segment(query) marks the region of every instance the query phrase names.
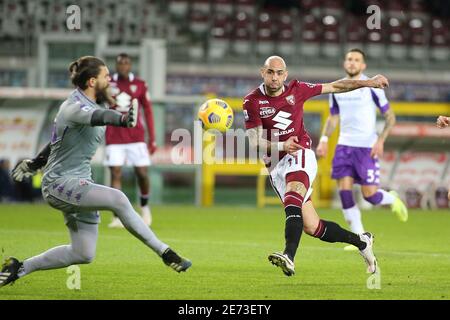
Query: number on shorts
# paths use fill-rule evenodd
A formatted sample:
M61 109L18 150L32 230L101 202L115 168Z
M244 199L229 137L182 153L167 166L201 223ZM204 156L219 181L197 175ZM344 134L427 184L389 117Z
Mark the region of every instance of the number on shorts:
M368 183L373 183L375 180L375 173L373 169L368 169L367 172L368 177L367 180Z

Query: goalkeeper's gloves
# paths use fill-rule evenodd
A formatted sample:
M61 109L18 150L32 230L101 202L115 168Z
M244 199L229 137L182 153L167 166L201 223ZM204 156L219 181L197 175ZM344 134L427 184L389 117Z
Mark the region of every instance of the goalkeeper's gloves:
M25 159L18 163L14 169L12 171L12 177L14 181L21 182L25 179L29 178L36 174L36 173L39 168L35 165L34 161L29 159Z
M121 122L121 126L126 127L135 127L137 123L138 116L138 112L139 104L137 99L133 99L130 107L127 114L122 115Z

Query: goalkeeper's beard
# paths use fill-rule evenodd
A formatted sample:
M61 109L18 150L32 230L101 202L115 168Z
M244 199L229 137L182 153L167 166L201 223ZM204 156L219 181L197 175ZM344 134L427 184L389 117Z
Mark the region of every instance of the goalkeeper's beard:
M99 88L97 84L95 87L96 101L96 103L99 104L107 103L111 106L115 105L115 102L109 92L109 85L103 88Z

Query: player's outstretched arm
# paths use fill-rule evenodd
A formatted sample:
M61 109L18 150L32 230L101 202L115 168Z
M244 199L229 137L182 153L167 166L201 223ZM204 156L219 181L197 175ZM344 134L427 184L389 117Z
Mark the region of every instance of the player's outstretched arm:
M339 114L335 114L329 116L326 121L319 144L316 150L316 154L320 157L326 157L328 150L328 140L329 138L336 128L339 122Z
M135 99L133 99L132 104L129 109L127 114L122 114L118 111L107 109L96 109L92 114L90 122L91 126L101 126L108 125L124 127L135 127L137 123L138 101Z
M14 180L20 182L25 178L33 176L36 172L47 164L48 159L51 149L49 142L38 154L34 159L25 159L18 163L12 171L11 175Z
M439 116L436 121L436 123L437 127L442 129L449 126L450 124L450 117L444 116Z
M298 144L298 138L294 136L291 137L287 140L283 142L271 142L264 138L264 131L262 126L258 126L254 128L247 129L247 134L249 138L250 146L252 148L254 148L264 152L265 153L281 151L284 151L290 154L295 154L299 150L303 148Z
M384 113L385 123L383 130L379 136L371 151L371 157L375 158L376 157L382 157L384 152L384 143L389 134L389 133L394 126L396 122L396 119L395 114L392 109L389 109Z
M334 93L341 93L350 91L364 87L380 88L382 89L388 87L389 85L387 78L382 75L376 75L376 76L366 80L350 80L344 79L335 81L331 83L322 84L322 89L321 94Z

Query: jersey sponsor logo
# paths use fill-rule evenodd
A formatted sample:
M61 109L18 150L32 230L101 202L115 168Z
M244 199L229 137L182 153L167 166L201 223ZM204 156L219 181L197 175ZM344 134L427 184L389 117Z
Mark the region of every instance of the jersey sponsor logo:
M245 121L249 121L249 116L247 110L243 110L244 117Z
M292 128L288 130L285 130L274 133L275 138L276 137L292 133L292 131L293 133L295 129L293 128Z
M275 114L276 110L274 107L261 107L259 113L261 118L268 118Z
M80 179L79 181L79 185L82 186L89 185L89 182L88 181L84 179Z
M131 96L129 95L125 92L121 92L120 94L116 96L116 110L120 112L128 112L131 102Z
M265 104L269 104L269 101L265 100L259 100L259 103L260 105Z
M88 112L93 109L93 107L86 105L85 105L81 107L81 110L87 112Z
M294 95L290 95L286 97L286 101L291 105L295 105L295 99Z
M131 85L130 86L130 91L133 93L135 93L137 89L137 85L133 85L135 84Z
M289 119L291 117L291 113L280 111L272 120L277 123L273 126L276 128L281 130L285 130L291 125L293 121Z

